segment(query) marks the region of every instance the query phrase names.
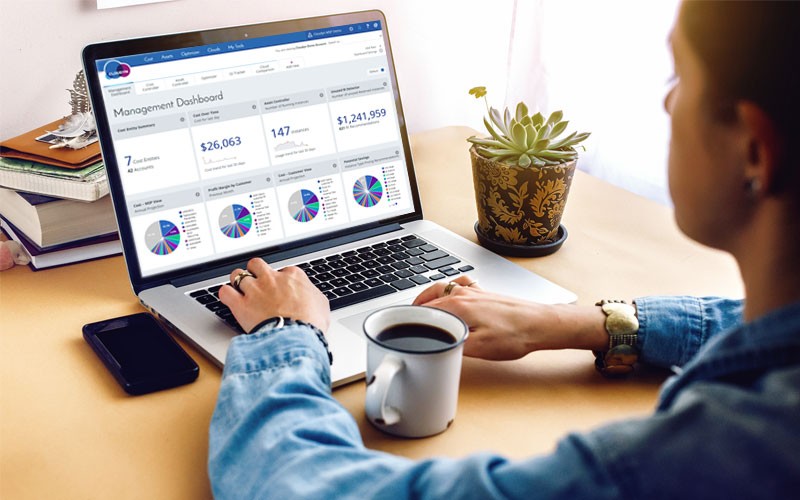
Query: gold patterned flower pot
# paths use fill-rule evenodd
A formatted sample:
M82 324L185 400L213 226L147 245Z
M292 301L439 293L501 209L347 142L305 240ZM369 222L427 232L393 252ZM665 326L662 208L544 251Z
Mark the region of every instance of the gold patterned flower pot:
M533 165L525 168L494 161L480 156L472 147L470 151L472 161L474 185L478 214L476 229L480 240L487 239L502 246L516 248L550 245L566 237L565 230L558 231L576 166L577 160L555 166L537 167Z

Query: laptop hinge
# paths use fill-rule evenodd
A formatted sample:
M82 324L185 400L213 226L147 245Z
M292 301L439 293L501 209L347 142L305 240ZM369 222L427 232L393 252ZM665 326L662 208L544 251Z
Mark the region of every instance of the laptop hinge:
M400 224L395 223L370 229L355 233L326 240L292 249L259 255L269 263L277 262L299 256L308 254L365 239L403 229ZM228 274L237 268L245 268L247 260L237 263L210 269L173 279L170 283L176 287L180 287L197 282Z

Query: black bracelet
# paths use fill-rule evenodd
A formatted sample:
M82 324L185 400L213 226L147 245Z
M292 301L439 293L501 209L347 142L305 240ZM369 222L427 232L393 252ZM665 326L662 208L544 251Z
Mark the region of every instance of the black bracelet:
M284 326L286 319L281 316L275 316L264 320L253 327L247 334L257 331L263 327L271 323L276 323L275 325L271 325L272 328L280 328Z

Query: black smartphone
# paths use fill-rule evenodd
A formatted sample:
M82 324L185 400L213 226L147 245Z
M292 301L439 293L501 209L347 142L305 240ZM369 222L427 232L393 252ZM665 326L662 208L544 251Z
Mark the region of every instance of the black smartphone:
M88 324L83 327L84 338L127 393L137 395L174 387L192 382L198 377L199 367L195 362L152 315L145 313L130 315Z

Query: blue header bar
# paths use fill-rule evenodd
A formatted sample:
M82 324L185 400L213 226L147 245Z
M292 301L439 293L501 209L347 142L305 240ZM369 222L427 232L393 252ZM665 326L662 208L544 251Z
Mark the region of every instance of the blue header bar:
M215 44L134 55L110 59L96 60L97 71L126 72L132 67L194 58L225 53L230 53L266 47L362 33L382 30L380 20L333 27L329 27L311 30ZM120 63L113 68L107 68L106 65L111 61Z

